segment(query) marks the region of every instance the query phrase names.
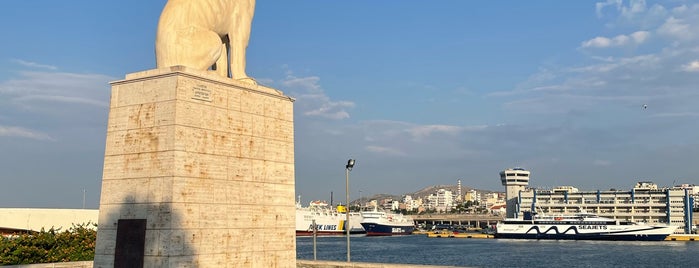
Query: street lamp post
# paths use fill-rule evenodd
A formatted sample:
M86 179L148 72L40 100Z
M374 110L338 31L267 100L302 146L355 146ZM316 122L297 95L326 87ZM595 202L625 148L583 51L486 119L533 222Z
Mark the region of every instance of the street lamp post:
M350 224L350 220L349 193L349 173L353 167L355 163L355 159L349 159L346 166L346 212L346 225L345 230L346 228L347 246L347 262L350 262L350 228L351 228Z

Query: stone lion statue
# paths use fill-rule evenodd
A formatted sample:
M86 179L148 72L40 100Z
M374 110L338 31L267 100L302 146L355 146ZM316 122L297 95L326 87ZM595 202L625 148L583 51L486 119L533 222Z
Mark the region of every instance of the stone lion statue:
M246 75L246 49L249 41L251 26L255 5L255 0L168 0L161 14L157 30L155 46L157 68L162 68L179 65L200 70L211 70L222 76L254 84L254 80Z

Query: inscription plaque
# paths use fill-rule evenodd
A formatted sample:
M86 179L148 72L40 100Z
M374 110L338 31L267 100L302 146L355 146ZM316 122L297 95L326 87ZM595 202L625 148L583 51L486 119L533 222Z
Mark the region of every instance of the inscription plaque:
M205 86L207 85L197 85L192 88L193 94L192 99L200 100L210 102L212 101L212 91Z

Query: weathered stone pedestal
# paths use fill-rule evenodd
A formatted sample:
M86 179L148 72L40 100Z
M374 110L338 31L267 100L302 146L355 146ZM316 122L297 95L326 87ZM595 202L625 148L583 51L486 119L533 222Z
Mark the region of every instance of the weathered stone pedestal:
M293 100L274 89L241 83L206 72L195 71L179 67L151 70L127 75L125 80L113 82L108 124L95 261L95 267L137 267L140 263L147 267L296 267L295 234Z

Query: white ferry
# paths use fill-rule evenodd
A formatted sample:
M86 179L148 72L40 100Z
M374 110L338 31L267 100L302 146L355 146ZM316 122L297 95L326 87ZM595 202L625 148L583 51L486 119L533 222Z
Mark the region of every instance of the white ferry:
M414 222L412 218L403 214L381 211L374 207L374 209L369 211L362 211L361 214L363 220L361 224L366 231L367 236L380 236L403 235L407 235L412 234L415 229Z
M308 207L302 207L299 200L296 205L296 236L304 236L313 235L313 220L315 220L317 235L342 235L346 234L345 224L346 216L344 206L338 206L338 209L333 208L323 201L311 201ZM350 212L350 234L361 234L366 232L361 224L362 219L360 213L354 213Z
M665 239L669 235L673 233L677 226L662 224L648 224L614 220L610 218L600 217L594 214L583 212L575 214L555 215L538 215L535 213L525 212L523 218L519 219L505 219L497 224L495 238L528 239L557 239L580 240L619 240L642 241L660 241Z

